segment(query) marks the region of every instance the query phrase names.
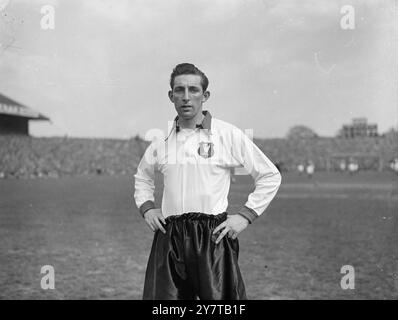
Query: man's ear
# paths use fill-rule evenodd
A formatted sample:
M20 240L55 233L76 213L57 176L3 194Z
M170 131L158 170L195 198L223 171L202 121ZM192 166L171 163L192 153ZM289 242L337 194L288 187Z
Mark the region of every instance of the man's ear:
M209 98L210 97L210 93L209 91L205 91L203 94L203 96L202 103L206 102Z
M174 103L174 99L173 92L171 89L169 92L168 90L168 96L172 103Z

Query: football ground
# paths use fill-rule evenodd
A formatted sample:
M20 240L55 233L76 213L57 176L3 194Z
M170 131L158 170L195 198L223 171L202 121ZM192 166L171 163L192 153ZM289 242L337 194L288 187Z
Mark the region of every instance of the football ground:
M318 173L311 179L291 173L284 173L281 189L267 211L240 235L240 264L249 299L398 299L398 176L391 173L360 173L356 176L340 173ZM22 180L0 180L0 299L141 299L145 270L153 235L140 216L133 202L133 179L127 176L95 176L67 178ZM229 213L234 213L244 204L253 187L249 177L239 176L236 183L231 185ZM41 289L41 266L53 265L55 274L55 289ZM343 290L341 286L342 277L341 268L348 265L354 269L354 289ZM157 202L160 202L161 188L157 188Z

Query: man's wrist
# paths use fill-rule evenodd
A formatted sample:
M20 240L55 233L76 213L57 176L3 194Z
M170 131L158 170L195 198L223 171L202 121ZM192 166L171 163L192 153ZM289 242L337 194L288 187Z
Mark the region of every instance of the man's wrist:
M142 216L144 217L144 214L148 211L152 209L155 209L155 205L153 201L149 200L145 202L140 206L139 210Z
M258 216L256 212L252 209L245 206L243 206L238 212L240 215L247 219L250 224L253 223L256 218L258 218Z

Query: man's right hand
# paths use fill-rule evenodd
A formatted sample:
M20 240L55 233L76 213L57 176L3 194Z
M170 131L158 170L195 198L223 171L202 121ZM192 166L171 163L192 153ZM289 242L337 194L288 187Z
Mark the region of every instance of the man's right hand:
M163 222L164 226L166 224L165 219L162 214L161 209L157 208L153 209L150 209L144 213L144 218L146 222L153 232L154 232L159 229L164 233L167 233L162 225Z

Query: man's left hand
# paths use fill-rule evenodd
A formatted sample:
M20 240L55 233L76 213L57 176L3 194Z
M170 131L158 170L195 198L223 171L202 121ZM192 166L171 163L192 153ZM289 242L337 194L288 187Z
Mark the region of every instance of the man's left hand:
M221 230L222 230L216 241L216 244L218 244L224 236L228 233L229 235L232 239L236 239L239 233L241 232L248 226L249 222L246 218L239 214L234 214L236 215L228 215L226 220L215 228L213 232L213 234L215 234Z

